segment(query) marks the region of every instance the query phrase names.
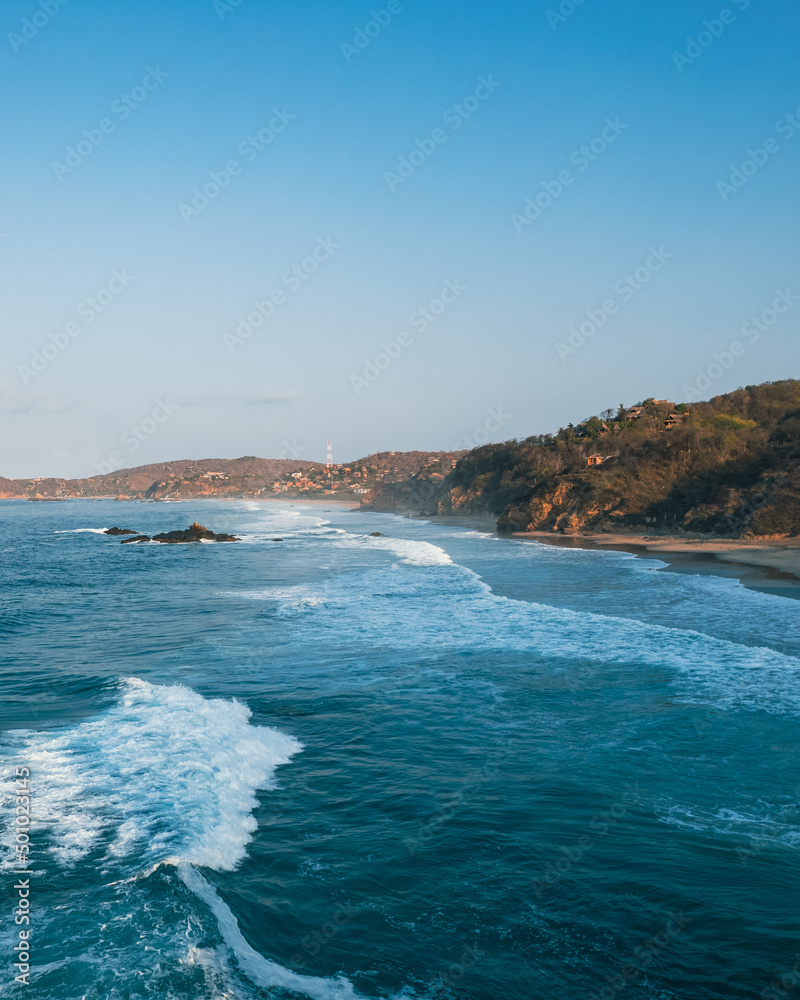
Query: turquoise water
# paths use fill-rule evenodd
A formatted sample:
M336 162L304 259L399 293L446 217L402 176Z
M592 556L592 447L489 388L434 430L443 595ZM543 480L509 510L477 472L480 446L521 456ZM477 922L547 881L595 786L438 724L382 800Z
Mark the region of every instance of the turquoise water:
M792 996L798 976L800 631L797 602L744 588L732 579L664 573L657 562L619 553L556 548L394 516L255 502L155 504L73 501L58 504L2 503L3 912L0 935L5 964L0 996L50 998L347 998L711 998ZM15 982L15 769L30 771L30 987ZM184 527L193 521L243 536L240 544L126 545L98 531L114 524L147 532Z

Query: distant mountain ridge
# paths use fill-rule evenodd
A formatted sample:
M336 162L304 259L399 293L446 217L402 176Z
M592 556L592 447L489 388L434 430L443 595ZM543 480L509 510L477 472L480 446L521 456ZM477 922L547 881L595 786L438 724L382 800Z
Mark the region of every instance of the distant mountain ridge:
M85 497L156 500L213 497L349 498L366 509L416 515L492 514L500 531L607 532L685 532L726 537L786 537L800 535L800 380L784 380L753 385L689 405L650 398L635 406L611 409L553 433L482 446L467 452L380 452L328 470L324 464L300 460L255 458L187 460L153 464L83 479L0 479L0 497L38 499Z
M0 498L54 499L107 497L125 499L185 499L209 497L268 497L284 495L298 497L322 495L349 496L356 502L370 489L383 483L406 479L423 471L444 477L444 471L450 473L459 452L382 452L365 457L347 465L335 465L328 473L325 464L297 459L268 459L251 456L229 459L179 460L124 469L83 479L43 478L14 480L0 477Z

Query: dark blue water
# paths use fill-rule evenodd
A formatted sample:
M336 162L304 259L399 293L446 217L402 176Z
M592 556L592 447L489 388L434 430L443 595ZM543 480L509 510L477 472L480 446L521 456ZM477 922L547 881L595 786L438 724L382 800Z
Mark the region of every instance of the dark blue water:
M4 966L0 995L63 1000L119 998L466 998L470 1000L779 997L799 992L800 604L716 577L676 575L627 554L555 548L391 516L256 502L155 504L72 501L58 504L2 503L2 550L3 906L0 927ZM14 982L12 945L18 944L14 776L17 767L30 771L30 986ZM242 543L181 546L127 545L96 531L114 524L154 533L195 521L242 535Z

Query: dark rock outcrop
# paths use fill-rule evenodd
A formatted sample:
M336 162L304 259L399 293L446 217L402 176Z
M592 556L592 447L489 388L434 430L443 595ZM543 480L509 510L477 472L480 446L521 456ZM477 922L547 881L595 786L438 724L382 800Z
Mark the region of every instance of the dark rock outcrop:
M104 531L104 534L109 535L115 536L126 535L136 535L139 533L132 529L126 529L120 528L115 526Z
M151 540L168 544L198 542L202 540L210 540L220 542L228 542L241 540L238 537L224 533L216 533L195 522L188 529L156 534Z
M152 537L131 532L126 529L110 529L106 534L131 534L135 537L124 538L121 544L153 541L165 544L187 543L198 542L202 540L208 540L220 542L240 541L238 537L224 533L216 533L195 522L187 529L179 530L158 534Z

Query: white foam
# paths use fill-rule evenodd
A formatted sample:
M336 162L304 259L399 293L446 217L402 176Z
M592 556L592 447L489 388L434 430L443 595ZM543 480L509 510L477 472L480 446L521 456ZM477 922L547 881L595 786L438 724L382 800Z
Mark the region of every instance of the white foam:
M670 802L656 802L655 809L659 822L721 837L733 837L739 845L755 844L759 849L765 845L790 849L800 848L800 834L794 821L794 801L790 807L768 806L761 802L758 810L753 802L736 808L726 807L711 809L689 804Z
M601 683L609 676L603 665L652 666L672 672L686 702L713 703L721 708L743 708L800 714L800 660L767 645L720 638L687 628L637 620L633 618L549 606L496 595L474 571L452 562L446 551L426 541L348 534L333 540L334 545L360 551L363 572L342 574L316 584L312 601L298 590L280 595L290 604L319 617L319 627L336 631L355 605L369 601L369 622L384 645L400 648L423 646L428 649L510 650L540 653L549 660L585 661ZM604 558L605 552L535 547L547 558ZM372 550L388 551L401 557L387 569L367 557ZM661 586L686 589L685 578L664 576ZM253 599L278 597L277 593L251 591L246 595ZM635 556L615 552L620 559L633 562ZM436 566L436 573L414 571ZM685 614L676 619L685 625Z
M232 911L203 876L189 865L181 864L178 868L179 875L188 888L210 908L216 918L223 940L235 955L242 971L255 985L268 989L279 988L302 993L314 1000L366 1000L356 992L351 982L342 976L333 979L300 975L266 958L253 949L244 938Z
M133 857L148 864L188 862L220 870L231 870L241 861L255 828L256 790L270 788L276 768L302 748L296 740L272 729L250 725L250 710L239 702L205 698L182 686L161 687L138 679L126 680L122 702L98 718L61 733L22 735L21 755L37 775L37 826L49 829L52 853L63 865L71 865L96 849L104 849L105 860Z
M53 531L57 534L68 533L92 533L103 534L109 529L103 528L88 528L64 529Z
M320 594L312 592L308 587L300 585L299 586L279 588L267 588L259 590L219 592L218 596L241 598L245 600L268 601L277 602L284 610L295 610L316 607L324 603L324 599Z
M442 548L429 542L402 538L382 537L370 537L347 535L342 541L350 544L354 542L362 544L366 541L370 547L389 551L400 557L402 563L414 566L446 566L453 565L452 559Z

